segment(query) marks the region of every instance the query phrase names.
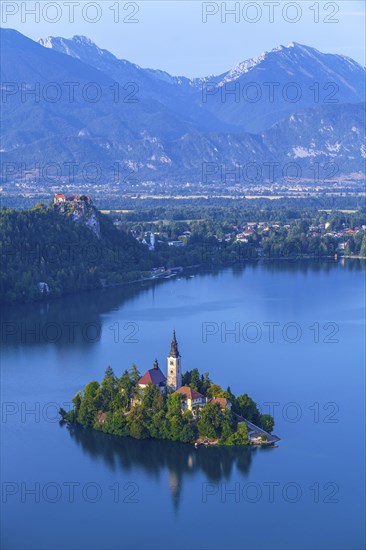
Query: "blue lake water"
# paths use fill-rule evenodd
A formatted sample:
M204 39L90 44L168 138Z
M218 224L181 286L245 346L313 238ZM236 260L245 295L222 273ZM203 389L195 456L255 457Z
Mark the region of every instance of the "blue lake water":
M209 549L307 550L311 549L356 550L365 548L365 449L364 444L365 392L365 263L357 260L342 263L288 262L249 264L244 267L176 278L156 284L89 293L47 303L5 308L2 320L2 547L7 550L142 549L196 550ZM276 433L281 439L276 449L200 448L169 442L131 440L59 425L56 412L59 406L67 407L73 395L89 381L101 379L108 364L119 375L135 361L141 372L150 368L156 356L164 372L173 327L176 331L184 370L209 371L212 380L237 394L247 393L260 404L263 413L274 411Z

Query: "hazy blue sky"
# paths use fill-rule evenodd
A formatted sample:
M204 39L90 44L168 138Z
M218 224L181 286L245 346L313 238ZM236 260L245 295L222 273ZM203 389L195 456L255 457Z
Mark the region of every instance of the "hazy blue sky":
M281 44L286 45L293 41L313 46L322 51L340 53L351 57L365 65L365 2L361 0L320 1L310 0L300 0L293 2L287 0L227 2L202 2L198 0L180 0L121 2L106 0L95 2L84 0L26 2L2 0L1 20L4 27L11 27L34 39L51 35L69 37L78 34L86 35L101 47L109 50L118 57L127 59L144 67L159 68L176 75L197 76L222 73L241 61ZM225 22L225 9L230 10L237 9L236 14L228 15ZM26 12L36 9L37 15ZM212 12L203 21L205 12ZM74 21L69 15L74 10ZM137 22L128 22L123 19L129 19Z

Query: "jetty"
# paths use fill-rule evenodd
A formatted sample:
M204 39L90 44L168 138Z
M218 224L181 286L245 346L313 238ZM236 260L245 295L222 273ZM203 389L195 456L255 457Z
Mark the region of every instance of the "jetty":
M247 426L248 430L248 436L250 441L253 445L272 446L276 444L281 439L277 436L269 433L254 424L240 415L236 415L238 422L245 422Z

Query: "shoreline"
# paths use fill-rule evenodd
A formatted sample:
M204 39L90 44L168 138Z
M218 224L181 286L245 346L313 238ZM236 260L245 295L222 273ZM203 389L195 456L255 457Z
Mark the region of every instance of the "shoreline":
M126 281L119 283L107 284L90 289L80 290L73 292L66 293L60 296L53 296L41 297L38 299L26 301L4 302L0 302L3 307L44 303L52 302L58 300L78 294L85 294L89 292L93 292L107 290L115 288L119 288L146 282L160 281L165 279L169 280L180 274L184 274L185 272L194 270L198 275L200 270L225 269L229 267L238 266L248 263L267 263L279 261L293 263L304 260L318 260L316 261L332 260L332 263L338 263L342 258L350 260L366 260L366 256L358 256L344 255L336 257L332 256L303 255L292 258L288 257L261 258L244 258L238 261L225 263L218 265L197 264L192 266L179 266L170 268L160 275L144 277L130 281Z
M104 434L119 439L133 439L139 441L167 441L173 443L178 443L192 446L196 449L199 447L203 447L207 448L211 447L218 448L231 448L270 447L277 448L277 444L281 439L275 435L268 434L271 439L259 441L251 439L248 440L248 443L240 445L226 445L223 443L219 443L219 440L215 439L215 440L203 437L200 437L194 441L186 443L169 439L162 439L151 437L144 439L133 438L131 435L123 436L100 430L92 427L88 428L77 422L73 422L61 416L60 425L75 426L82 429Z

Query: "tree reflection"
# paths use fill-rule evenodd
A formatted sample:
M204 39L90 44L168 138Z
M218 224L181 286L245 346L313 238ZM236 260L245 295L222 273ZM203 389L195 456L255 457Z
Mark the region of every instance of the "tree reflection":
M250 447L199 447L195 449L192 445L176 442L156 440L138 440L130 438L121 438L93 430L89 430L76 425L67 425L71 437L82 449L96 460L101 459L114 472L121 471L125 473L137 468L141 468L152 477L159 478L166 470L168 474L169 486L175 510L179 508L182 486L184 477L191 476L200 471L204 473L208 481L217 483L223 480L229 480L235 468L245 476L248 475L254 454L263 451Z

